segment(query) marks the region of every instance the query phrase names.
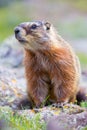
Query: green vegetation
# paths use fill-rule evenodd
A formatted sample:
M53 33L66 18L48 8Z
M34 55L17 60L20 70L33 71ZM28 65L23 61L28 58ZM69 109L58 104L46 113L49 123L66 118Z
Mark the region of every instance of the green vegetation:
M87 12L87 5L86 7L87 3L87 0L72 0L74 1L70 0L69 0L71 3L75 8L80 10L84 12Z
M21 116L17 115L19 114L14 114L10 109L3 107L1 107L0 110L0 120L5 120L6 121L6 125L10 128L8 129L19 130L45 130L46 128L46 123L43 121L41 119L39 114L36 114L32 119L28 118L27 118L24 116L19 115Z
M27 117L23 115L19 114L16 113L16 111L14 112L8 107L0 107L0 121L3 120L4 122L4 124L3 124L6 129L3 130L46 130L46 124L41 118L39 113L37 114L35 114L35 116L33 118ZM87 107L87 102L81 102L81 107ZM85 129L81 129L83 130L87 130L87 127L83 128Z
M87 108L87 102L81 102L80 105L82 107ZM86 127L81 130L87 130L87 125Z
M82 107L87 108L87 102L81 102L80 105ZM80 130L87 130L87 126L84 128Z
M87 54L83 53L79 53L77 54L80 60L82 67L87 67Z
M11 3L10 1L12 0L6 0L10 2L10 4L5 3L8 5L2 8L0 8L0 42L4 40L4 39L12 34L13 34L14 27L20 23L21 22L28 21L32 19L32 15L33 17L36 11L38 15L39 8L38 10L36 5L29 5L29 2L27 6L26 1L25 3L20 1L20 0L14 2L14 0ZM87 38L87 23L85 19L81 18L79 18L79 19L72 22L66 21L59 23L56 24L60 33L66 37L67 36L74 39L75 38ZM67 0L63 0L61 1L65 1L66 4L69 4L70 2L70 7L75 6L79 10L81 4L81 9L85 9L87 1L83 0L79 0L79 2L74 0L75 1L69 0L71 1ZM56 1L57 3L61 0L58 1L56 0L55 1L49 0L48 7L50 3L53 2L54 2L54 5ZM4 3L3 0L2 1L1 6ZM48 16L48 19L50 19L50 16ZM51 9L52 8L49 8L49 12ZM43 9L44 11L44 8Z
M14 32L13 31L15 26L19 24L21 22L27 21L28 20L29 21L30 20L27 14L26 15L26 11L27 10L23 10L24 7L26 9L25 4L24 6L21 2L21 4L17 2L18 3L15 3L6 7L2 8L0 8L0 41L2 41L7 37L13 34Z
M32 6L28 4L28 5L20 0L16 0L10 1L12 0L1 0L0 3L0 42L1 42L6 38L14 33L13 31L16 25L17 25L22 22L26 21L30 21L32 19L32 15L36 15L32 12L35 12L37 9L38 11L37 6L34 5ZM6 108L2 107L0 107L0 120L4 119L6 121L6 125L7 125L11 128L8 128L8 130L10 129L17 130L46 130L46 126L45 122L41 120L41 118L39 114L36 114L34 118L30 119L31 118L27 118L24 116L22 116L18 114L13 113L12 111ZM70 21L66 20L63 23L63 21L56 24L57 26L57 30L58 28L59 33L65 37L71 37L69 38L74 39L79 38L77 39L84 38L82 39L87 38L87 21L82 17L83 18L78 18L76 21L75 19ZM73 10L75 9L84 12L82 13L87 12L87 0L53 0L48 0L48 3L46 4L50 4L52 2L56 2L57 5L59 1L61 2L62 1L66 3L68 3L69 7ZM82 67L87 67L87 54L79 53L77 54L81 62ZM87 102L81 102L81 107L87 107ZM48 16L49 20L52 16ZM82 130L87 130L87 127L84 129ZM49 5L48 7L50 12L51 8L50 10ZM44 104L43 102L42 106ZM7 128L6 126L6 130L7 130ZM42 13L43 15L43 10ZM54 22L56 23L56 21Z
M26 4L21 2L14 2L16 3L11 3L10 5L3 8L0 8L0 42L4 40L6 38L14 33L13 31L14 31L15 26L22 22L31 20L32 18L32 10L35 11L33 7L32 6L26 7ZM79 18L79 19L73 22L66 21L62 23L61 21L61 23L57 23L57 28L59 32L62 36L67 37L72 39L79 38L77 39L82 38L87 38L87 23L83 18ZM83 67L86 66L87 66L87 55L85 54L79 53L78 55L80 59L81 63ZM26 13L27 12L29 13Z
M86 107L87 109L87 102L81 102L80 105L82 107Z
M87 0L47 0L50 2L57 2L55 3L62 2L66 2L72 6L72 7L80 10L84 12L87 12L87 5L86 7L87 3Z
M60 23L56 24L59 25L57 27L59 32L66 37L74 39L79 38L77 39L82 38L87 38L87 25L86 27L87 22L83 19L79 19L73 22L65 21L64 23Z
M87 130L87 125L86 127L81 130Z

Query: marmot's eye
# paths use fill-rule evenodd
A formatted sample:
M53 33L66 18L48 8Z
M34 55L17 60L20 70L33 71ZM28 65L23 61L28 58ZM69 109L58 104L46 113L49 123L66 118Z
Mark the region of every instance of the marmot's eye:
M31 27L31 29L36 29L37 27L36 23L35 25L34 23Z

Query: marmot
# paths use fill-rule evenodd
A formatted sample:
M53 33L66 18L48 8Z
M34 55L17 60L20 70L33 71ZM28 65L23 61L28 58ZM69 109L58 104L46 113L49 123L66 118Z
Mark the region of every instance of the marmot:
M80 74L81 70L80 69L80 64L78 58L70 45L64 40L59 35L53 26L53 25L48 22L39 21L35 21L33 22L26 22L22 23L15 28L15 36L16 38L21 44L24 48L25 52L24 65L25 63L25 71L27 83L27 91L29 99L32 103L34 105L37 107L41 106L46 100L55 103L75 102L76 96L79 90L79 86Z

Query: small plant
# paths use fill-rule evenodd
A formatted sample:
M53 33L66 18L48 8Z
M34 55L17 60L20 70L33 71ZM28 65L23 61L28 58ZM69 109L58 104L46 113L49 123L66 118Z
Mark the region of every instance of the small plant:
M11 110L5 107L1 107L0 110L0 120L5 120L7 125L9 126L9 130L11 127L11 129L16 130L45 130L46 128L46 123L42 120L41 119L40 114L36 114L33 118L28 118L24 116L18 115L16 112L16 114Z
M80 130L87 130L87 126L84 128Z
M86 107L87 109L87 102L81 102L80 105L82 107Z

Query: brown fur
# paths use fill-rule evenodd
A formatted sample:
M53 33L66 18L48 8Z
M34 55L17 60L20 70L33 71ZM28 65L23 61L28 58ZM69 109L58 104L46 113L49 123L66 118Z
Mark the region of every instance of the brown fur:
M50 27L49 22L48 25L41 23L43 24L34 31L29 30L27 34L26 32L25 34L26 30L25 31L24 34L21 34L21 38L24 38L26 42L21 44L25 47L25 56L24 61L25 67L25 71L27 83L27 91L29 98L29 99L32 103L38 107L39 106L48 98L48 100L54 103L70 102L74 102L76 98L77 93L79 89L79 79L80 73L79 62L74 52L68 43L63 40L56 32L53 27ZM28 25L25 23L20 25L22 31L24 31L24 29L23 24L25 27L30 29L31 25L31 23L28 24ZM49 29L48 27L47 30L43 29L43 25L44 27L48 26L49 25ZM16 36L18 40L19 40L19 37ZM44 38L47 37L47 39Z

